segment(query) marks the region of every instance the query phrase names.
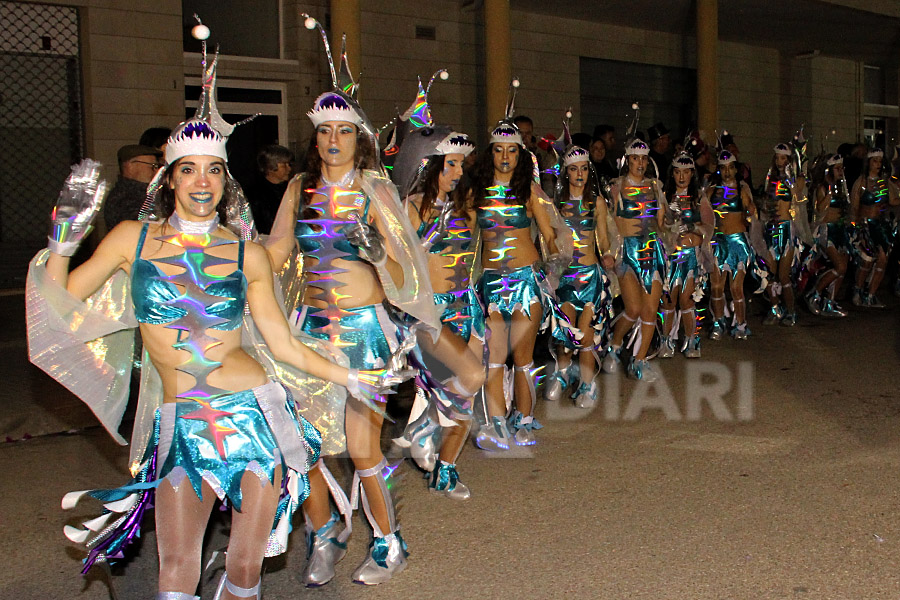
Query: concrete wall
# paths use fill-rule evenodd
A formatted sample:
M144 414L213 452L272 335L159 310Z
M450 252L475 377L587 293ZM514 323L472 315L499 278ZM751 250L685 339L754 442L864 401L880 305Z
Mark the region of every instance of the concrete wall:
M113 0L42 0L42 4L59 4L79 7L81 22L82 66L84 77L86 148L88 154L106 165L105 175L114 179L116 174L116 150L123 145L136 142L146 128L158 125L170 125L181 120L183 112L184 78L181 30L181 0L156 0L151 3L125 2Z
M113 0L43 0L81 7L88 153L113 166L116 148L135 141L146 127L163 124L171 126L183 119L184 75L200 75L198 56L182 53L180 0L163 0L141 5ZM430 98L436 118L484 141L489 124L484 122L482 10L462 10L459 4L435 0L367 0L362 7L361 101L376 127L385 123L414 99L416 74L426 78L442 66L451 72L450 80L435 83ZM772 144L788 138L801 122L818 140L833 128L839 140L854 140L861 126L860 67L856 62L820 56L804 60L782 57L776 50L724 41L720 46L720 124L734 134L745 158L763 172ZM533 117L538 133L557 130L565 108L579 105L579 56L688 68L695 68L695 39L691 36L512 11L512 71L522 80L516 111ZM305 9L324 22L329 1L284 0L284 58L277 61L232 57L224 47L219 70L220 80L237 79L280 81L287 85L288 144L303 147L312 130L305 114L316 95L331 86L319 36L303 28L298 13ZM437 40L415 40L415 25L435 26ZM582 124L576 108L573 130L590 130L595 123Z

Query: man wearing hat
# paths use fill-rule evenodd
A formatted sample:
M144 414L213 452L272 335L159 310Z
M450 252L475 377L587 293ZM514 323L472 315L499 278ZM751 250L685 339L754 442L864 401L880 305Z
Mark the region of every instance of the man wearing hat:
M108 231L124 220L137 220L139 212L145 198L147 185L151 182L161 165L162 153L154 147L132 144L121 147L118 151L119 177L108 197L103 210L105 223Z
M671 142L669 131L662 122L659 122L648 129L648 135L650 148L649 157L656 163L658 170L657 176L661 179L665 179L667 175L670 162L671 161L669 153Z

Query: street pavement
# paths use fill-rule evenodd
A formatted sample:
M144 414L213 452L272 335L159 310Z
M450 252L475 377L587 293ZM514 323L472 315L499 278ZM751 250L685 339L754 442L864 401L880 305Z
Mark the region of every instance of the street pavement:
M827 321L803 314L796 328L763 327L754 316L750 341L703 342L701 361L655 360L665 379L653 386L604 375L599 379L605 400L593 412L540 402L537 413L544 426L537 446L494 458L468 444L459 461L460 477L473 489L473 499L462 503L430 495L419 471L407 461L398 471L399 520L410 549L409 568L387 584L369 589L350 583L350 575L363 557L371 535L363 518L357 514L347 557L338 566L336 579L321 589L307 590L298 583L306 559L301 517L297 516L288 555L267 561L263 586L266 600L315 599L597 598L602 599L871 599L900 597L900 480L900 407L897 322L900 304L891 297L888 310L852 312L847 320ZM59 502L66 491L119 485L125 481L127 448L117 446L73 397L25 362L21 295L0 297L3 392L0 396L0 439L14 440L0 444L0 557L0 599L110 598L107 576L98 568L85 577L79 575L81 551L63 537L62 528L100 513L89 499L66 514ZM114 588L121 600L154 598L157 563L152 519L147 519L141 543L113 573ZM216 513L205 547L207 555L227 543L227 515ZM334 459L333 470L347 484L351 473L345 460ZM217 571L203 588L204 599L212 598ZM385 428L385 449L395 431Z

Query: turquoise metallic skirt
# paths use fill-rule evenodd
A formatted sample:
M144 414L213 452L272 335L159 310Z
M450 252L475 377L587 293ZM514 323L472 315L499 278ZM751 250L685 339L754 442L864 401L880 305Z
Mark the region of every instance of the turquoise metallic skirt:
M787 220L774 223L767 224L764 235L767 246L774 259L779 262L787 253L796 248L796 244L792 236L791 229L791 221Z
M602 348L606 346L612 317L612 297L609 280L599 263L592 265L577 265L568 267L563 273L556 293L560 305L570 303L580 312L588 306L592 306L593 314L589 329L581 332L583 337L578 345L557 321L551 332L552 338L571 350L580 347ZM571 326L576 327L578 323L571 323Z
M340 308L321 309L316 307L305 305L297 309L293 316L293 323L310 336L330 341L348 357L350 368L365 369L374 369L384 367L397 345L397 327L391 320L383 304L376 304L344 309Z
M478 294L487 310L488 314L496 311L502 315L505 321L510 322L513 313L518 310L523 312L530 317L532 304L541 304L541 293L533 267L529 265L508 272L492 269L485 269L476 286Z
M842 252L849 252L850 242L846 226L841 220L836 222L831 222L826 224L826 247L833 247Z
M699 273L699 268L697 255L698 247L685 247L670 256L669 269L669 287L670 293L677 294L681 294L685 289L684 287L690 279L697 280Z
M446 305L441 317L441 322L448 326L468 343L473 333L477 339L484 341L485 337L485 315L475 290L467 287L465 290L434 294L435 305Z
M754 253L750 246L746 232L739 232L730 234L716 233L711 243L719 270L735 273L740 270L747 271L753 261Z
M196 401L182 401L164 404L156 410L153 431L146 450L130 481L119 488L87 490L68 494L63 501L63 508L70 508L85 494L104 501L106 510L100 517L84 523L89 529L68 528L67 535L74 541L85 544L89 552L83 572L98 562L115 561L123 556L123 551L140 533L143 517L154 501L156 488L166 479L176 489L188 482L198 498L202 498L203 482L207 483L221 501L227 500L235 510L241 512L242 498L241 482L247 472L253 473L261 483L274 483L275 470L281 469L282 488L265 554L272 557L286 550L293 513L309 495L308 471L319 458L322 443L319 433L307 420L297 416L293 400L288 390L276 381L255 388L212 399L207 403ZM99 530L96 524L102 521L110 524Z
M667 261L663 247L656 234L651 232L648 237L638 236L631 236L623 238L622 266L624 270L623 275L629 271L633 272L645 289L647 293L651 293L653 282L658 280L661 284L665 281L667 269Z

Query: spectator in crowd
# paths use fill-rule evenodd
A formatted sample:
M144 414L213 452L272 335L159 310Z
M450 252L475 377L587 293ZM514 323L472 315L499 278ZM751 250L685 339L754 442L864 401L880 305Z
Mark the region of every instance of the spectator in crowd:
M670 152L671 142L670 132L661 121L648 128L648 140L650 147L650 151L649 156L656 165L658 170L657 176L662 179L666 179L668 172L668 168L671 161L671 156Z
M153 179L157 171L161 166L162 153L154 147L149 146L132 144L121 147L117 154L119 169L119 176L105 203L104 211L104 219L108 231L113 229L120 222L126 220L137 220L140 209L145 199L147 186Z
M602 124L595 127L591 146L595 150L591 150L593 162L593 156L600 151L593 147L597 140L602 142L605 148L605 158L600 162L595 161L595 167L599 175L612 179L619 176L618 169L616 165L616 136L615 129L612 125Z
M278 145L269 145L260 150L257 156L258 173L254 182L244 191L250 205L258 232L267 236L270 232L279 206L292 174L292 164L295 159L293 152L288 148Z
M619 175L614 165L607 160L607 149L605 144L602 139L593 139L589 146L590 159L599 178L603 180L610 181L614 179Z
M514 124L518 127L521 134L524 146L537 157L538 167L541 173L541 187L548 195L552 195L555 182L547 170L554 166L549 156L542 150L538 147L537 138L534 134L534 126L531 118L524 115L518 115L513 120Z
M151 127L144 131L139 140L138 144L141 145L155 148L164 154L168 139L171 133L171 129L167 127Z

